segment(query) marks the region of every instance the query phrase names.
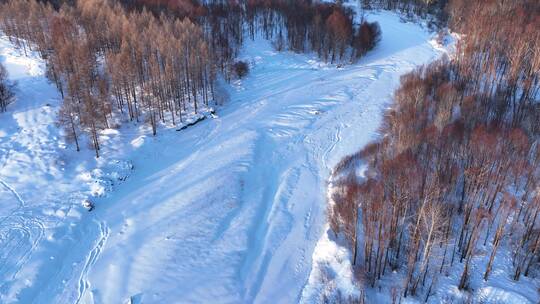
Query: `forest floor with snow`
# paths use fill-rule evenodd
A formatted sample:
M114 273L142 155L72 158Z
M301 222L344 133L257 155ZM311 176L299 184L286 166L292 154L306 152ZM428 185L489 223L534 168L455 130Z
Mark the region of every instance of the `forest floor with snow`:
M382 31L382 42L356 64L339 67L322 63L313 56L274 51L269 42L261 39L246 42L240 59L249 61L252 69L246 78L226 87L231 99L218 109L217 116L178 132L173 128L161 128L155 138L145 124L125 123L121 127L101 132L102 157L96 160L86 144L78 154L54 123L61 99L54 86L45 79L43 62L33 55L27 57L15 50L5 37L0 40L0 58L17 84L17 99L0 118L0 292L0 303L135 303L280 303L315 302L319 289L315 269L339 249L327 242L325 217L327 182L333 167L343 156L355 152L377 136L377 129L401 75L444 54L446 49L435 42L434 35L416 24L403 22L393 13L379 12L368 15L368 21L379 21ZM90 213L80 205L86 197L95 202L95 209Z

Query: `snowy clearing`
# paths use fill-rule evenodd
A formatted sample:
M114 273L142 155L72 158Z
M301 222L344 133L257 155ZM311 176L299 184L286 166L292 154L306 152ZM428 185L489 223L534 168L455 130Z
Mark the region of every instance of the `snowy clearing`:
M309 300L318 291L310 276L313 264L325 259L325 240L316 245L325 232L326 182L332 168L343 156L356 151L375 137L381 115L402 75L417 66L437 59L445 50L434 42L434 36L413 23L402 23L396 14L382 12L369 15L369 21L379 21L384 37L377 48L356 64L340 68L322 64L311 56L273 52L270 43L261 39L246 43L242 57L252 65L250 75L232 85L230 102L218 110L217 116L180 132L173 129L160 130L157 137L151 137L146 125L126 125L117 130L109 130L101 135L101 140L110 142L98 161L86 145L78 155L71 144L66 144L54 122L60 99L53 85L45 81L43 63L34 56L27 58L15 51L4 37L0 42L0 59L8 68L11 79L18 81L17 100L0 119L0 265L0 303L122 303L130 300L134 303L289 303ZM89 213L80 204L88 196L95 204L95 210ZM485 294L504 291L484 289Z

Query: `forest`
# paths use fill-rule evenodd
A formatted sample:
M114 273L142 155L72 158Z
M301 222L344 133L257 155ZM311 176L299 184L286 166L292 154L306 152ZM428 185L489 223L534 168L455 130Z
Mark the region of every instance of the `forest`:
M439 279L456 269L460 270L458 286L459 290L469 290L471 271L481 272L484 280L490 280L496 257L501 248L509 248L512 269L508 277L517 282L523 277L538 277L540 273L540 103L538 98L540 89L540 3L536 1L481 1L451 0L446 9L450 28L461 35L455 57L442 59L403 76L400 87L394 94L394 105L386 112L379 139L358 152L343 159L334 170L335 178L329 210L329 224L336 235L344 237L350 249L355 276L361 286L373 287L387 274L397 271L403 274L403 282L396 283L393 302L415 295L426 302L434 293ZM359 166L366 169L361 177L355 172ZM471 268L474 258L482 267Z
M261 1L253 0L242 2L219 1L202 4L195 1L114 1L110 0L60 1L11 0L0 2L0 30L24 53L35 51L46 60L48 77L57 86L63 100L57 123L64 128L68 140L74 143L75 149L80 150L81 135L87 136L98 158L100 149L99 131L117 126L124 120L147 123L155 136L160 124L181 125L186 115L207 107L221 99L215 89L219 79L229 80L245 75L250 67L247 63L238 62L237 57L247 30L252 40L259 33L272 40L277 50L291 50L297 52L314 52L322 59L331 63L352 62L374 48L381 34L378 24L364 21L353 25L353 12L338 4L315 4L308 1ZM6 109L3 101L1 109Z

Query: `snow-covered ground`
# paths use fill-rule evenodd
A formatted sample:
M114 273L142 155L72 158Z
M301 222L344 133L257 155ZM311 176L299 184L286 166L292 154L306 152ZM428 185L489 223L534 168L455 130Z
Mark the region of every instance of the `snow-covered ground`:
M269 42L260 39L246 43L242 57L252 63L250 74L229 89L230 101L218 110L218 118L206 120L179 133L172 129L161 129L153 138L146 127L127 124L117 130L108 130L102 134L103 157L97 161L88 147L78 154L70 144L66 144L54 122L60 97L44 77L43 63L34 56L27 58L15 51L5 38L0 41L0 59L8 68L11 78L18 81L17 100L0 119L0 303L122 303L129 300L135 303L291 303L310 300L318 289L310 274L313 267L325 256L324 243L315 247L325 233L326 181L332 168L343 156L358 150L375 136L381 117L402 74L441 55L445 51L435 43L431 34L413 23L402 23L393 13L381 12L368 17L379 22L384 36L380 45L356 64L340 68L319 63L313 56L274 52ZM83 199L94 195L95 211L87 212L80 204Z

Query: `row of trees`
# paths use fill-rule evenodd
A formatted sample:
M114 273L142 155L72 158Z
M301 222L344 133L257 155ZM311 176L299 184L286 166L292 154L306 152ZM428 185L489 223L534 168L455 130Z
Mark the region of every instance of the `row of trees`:
M422 18L433 18L439 26L445 24L448 18L447 10L444 10L449 0L357 0L363 9L381 9L398 11L407 17L411 18L415 16L418 16Z
M188 0L177 1L155 0L140 0L134 3L143 4L155 13L165 13L175 16L188 16L208 30L210 42L215 50L221 49L219 57L228 59L238 51L237 45L241 47L245 25L252 40L259 31L265 38L273 40L277 50L289 49L298 52L308 52L315 51L323 60L333 62L347 58L353 60L359 58L374 47L380 38L381 32L378 24L361 21L359 25L354 25L354 16L353 12L340 4L310 1L306 0L279 0L209 1L204 3ZM133 3L125 3L129 7L135 7Z
M46 59L48 76L56 85L64 100L59 116L59 121L79 149L79 133L86 132L98 157L100 148L98 132L114 123L116 114L124 115L131 120L144 120L150 124L154 135L157 131L157 123L168 121L173 124L181 122L186 111L197 112L201 105L207 105L212 98L216 73L212 56L201 28L188 19L179 20L163 16L157 18L147 11L126 13L120 5L111 6L104 0L79 1L75 6L64 5L58 10L33 0L12 0L0 6L1 30L9 36L13 43L26 52L37 51Z
M538 99L540 87L540 35L537 14L540 9L538 1L480 1L452 0L449 7L453 28L463 34L454 61L442 60L404 76L395 95L395 105L386 115L382 129L384 138L342 161L335 170L337 179L329 212L331 228L347 237L353 253L353 264L372 287L390 270L402 271L404 278L402 296L423 294L427 299L432 293L440 275L458 269L461 273L458 288L467 289L474 264L483 265L473 270L483 273L484 280L489 280L501 243L511 252L513 269L509 277L517 281L523 276L538 276L540 255L540 103ZM354 173L361 160L368 163L365 179L360 180ZM479 249L488 251L484 258L476 255Z
M377 23L369 23L362 19L359 25L354 25L354 16L353 11L339 4L329 3L320 3L314 4L310 1L297 1L277 0L273 1L255 0L249 0L246 4L246 11L250 34L252 38L258 28L266 38L273 39L277 49L287 48L298 52L315 51L322 60L333 62L340 61L346 58L354 60L362 56L368 51L374 48L382 33Z

